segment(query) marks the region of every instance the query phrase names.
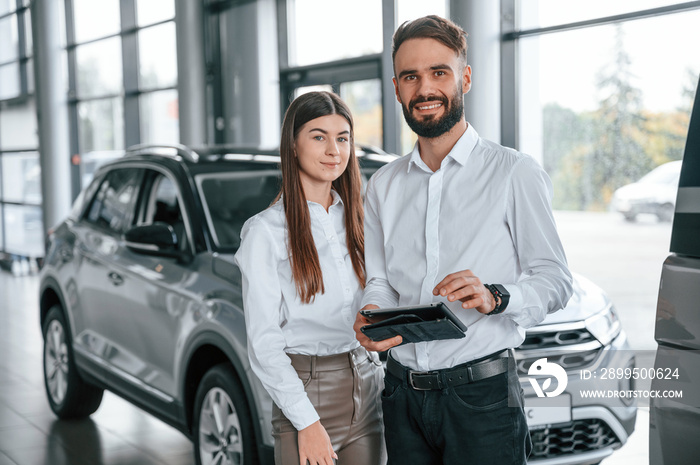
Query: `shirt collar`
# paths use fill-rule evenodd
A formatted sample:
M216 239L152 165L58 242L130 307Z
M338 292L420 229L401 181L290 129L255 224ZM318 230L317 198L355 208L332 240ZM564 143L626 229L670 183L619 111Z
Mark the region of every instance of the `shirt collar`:
M342 199L338 193L333 189L331 189L332 202L329 208L333 207L339 204L344 206ZM316 205L321 206L321 205L315 202L308 200L307 199L307 203L309 206Z
M444 159L451 158L462 166L465 165L471 153L475 147L479 138L478 134L471 124L468 124L467 129L454 145L452 149ZM407 172L410 172L412 166L414 165L426 171L431 171L427 166L420 156L419 146L417 141L410 155L410 159L408 165ZM445 162L443 159L443 167Z
M331 189L332 201L331 207L332 206L339 204L343 205L343 203L342 199L338 193L333 189Z

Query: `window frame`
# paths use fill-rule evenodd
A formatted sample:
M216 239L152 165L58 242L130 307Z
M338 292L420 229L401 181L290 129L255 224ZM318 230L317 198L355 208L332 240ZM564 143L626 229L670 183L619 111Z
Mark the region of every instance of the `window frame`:
M166 90L178 90L178 75L174 84L165 86L150 86L142 88L140 83L139 32L169 23L175 24L175 17L139 26L137 19L137 0L119 0L120 16L120 32L81 42L76 42L74 14L74 0L65 0L66 42L66 50L68 57L68 103L71 153L78 154L85 153L80 142L78 109L79 103L117 98L122 99L123 117L123 134L117 137L123 137L121 147L126 148L142 143L142 96ZM120 38L122 63L121 90L116 93L87 97L78 97L77 88L77 63L76 50L82 46L106 40L115 37ZM83 187L80 175L80 164L72 164L72 193L74 199Z
M133 225L138 200L143 189L143 183L145 174L143 168L129 165L114 167L110 169L90 186L91 189L96 186L85 204L80 218L82 222L90 227L108 235L119 238ZM94 220L89 218L91 211L102 191L104 185L109 182L111 177L115 172L122 170L132 170L138 172L135 184L135 191L128 203L127 207L128 211L122 220L119 229L105 226ZM99 207L98 217L104 208L104 202Z
M520 38L536 36L622 22L630 21L700 9L700 1L689 2L635 11L622 14L607 16L581 21L553 25L539 28L519 29L518 16L523 0L501 0L501 124L502 144L509 147L518 148L520 139L519 103L521 94L524 90L520 88L518 79L519 69L519 57L518 46Z
M277 0L278 24L278 40L280 75L280 103L281 115L284 115L293 98L294 92L297 88L319 85L330 85L335 93L340 94L340 88L342 84L366 80L377 79L381 82L382 130L382 149L392 153L400 153L401 115L397 108L392 82L393 72L393 62L391 56L391 45L394 31L396 27L396 2L392 0L382 0L382 37L383 49L381 53L369 54L357 57L300 66L291 66L289 60L290 48L289 0Z
M137 166L144 171L144 176L142 179L142 186L139 193L137 203L134 210L134 216L131 221L132 226L137 225L147 225L152 223L145 220L152 220L152 215L148 218L151 203L155 198L156 191L159 185L156 181L159 176L166 178L172 183L175 188L178 205L185 228L185 234L187 238L187 252L193 255L196 255L194 240L195 240L192 220L192 216L189 211L184 197L182 187L175 176L168 170L156 165L138 164Z
M0 15L0 20L3 19L14 17L18 40L17 45L17 57L11 60L0 63L0 67L9 66L13 64L17 64L19 68L19 92L16 96L0 99L0 103L5 102L9 104L21 103L31 96L29 89L28 63L33 57L33 52L27 48L27 39L26 16L30 14L29 6L23 4L22 0L15 0L15 7L8 12Z
M30 8L21 0L14 0L14 7L10 7L10 11L0 15L0 19L13 18L18 36L17 46L18 50L17 57L11 60L0 63L0 66L10 66L17 63L19 70L19 94L8 98L0 99L0 113L10 106L17 106L25 104L34 97L34 92L30 90L29 62L33 59L33 51L28 48L27 33L27 20L30 14ZM36 203L7 201L0 190L0 253L7 253L7 224L4 217L7 205L22 206L36 206ZM2 176L2 161L4 154L23 152L38 152L38 146L17 147L6 149L2 149L0 144L0 180ZM2 181L0 181L0 189L4 189Z

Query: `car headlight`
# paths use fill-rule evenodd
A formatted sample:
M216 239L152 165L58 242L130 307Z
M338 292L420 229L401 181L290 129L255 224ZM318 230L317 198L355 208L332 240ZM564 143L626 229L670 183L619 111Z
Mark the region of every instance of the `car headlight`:
M590 332L599 342L605 346L609 344L619 333L621 329L621 324L613 306L610 304L602 311L586 319L585 322L586 327Z

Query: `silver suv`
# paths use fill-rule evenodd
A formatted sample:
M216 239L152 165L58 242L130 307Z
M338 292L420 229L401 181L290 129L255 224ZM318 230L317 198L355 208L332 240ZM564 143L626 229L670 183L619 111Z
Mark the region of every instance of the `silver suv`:
M184 147L135 147L123 157L101 167L78 198L69 217L49 233L40 289L40 317L45 341L44 374L49 405L59 418L87 417L98 409L104 388L114 392L176 428L194 440L196 463L247 464L272 463L271 400L249 368L241 293L241 275L231 258L238 247L242 223L271 203L279 188L278 156L273 152L212 149L194 151ZM517 351L535 448L532 462L547 463L596 463L624 443L634 427L636 407L612 400L584 400L570 393L585 381L577 381L579 369L595 366L627 367L633 360L609 349L626 348L626 338L609 300L600 289L581 276L576 278L575 293L566 309L549 316L543 324L529 331L524 345ZM570 383L559 408L537 406L527 375L531 363L544 357L566 368ZM367 149L357 153L365 178L395 156Z

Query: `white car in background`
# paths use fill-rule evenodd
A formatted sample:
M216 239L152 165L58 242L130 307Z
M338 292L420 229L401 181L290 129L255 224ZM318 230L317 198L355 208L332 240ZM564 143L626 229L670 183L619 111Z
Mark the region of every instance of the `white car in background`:
M635 221L638 214L652 214L657 216L660 221L671 221L673 217L682 161L678 160L666 163L659 166L634 183L628 184L616 190L611 203L612 210L622 213L625 219L629 221Z

